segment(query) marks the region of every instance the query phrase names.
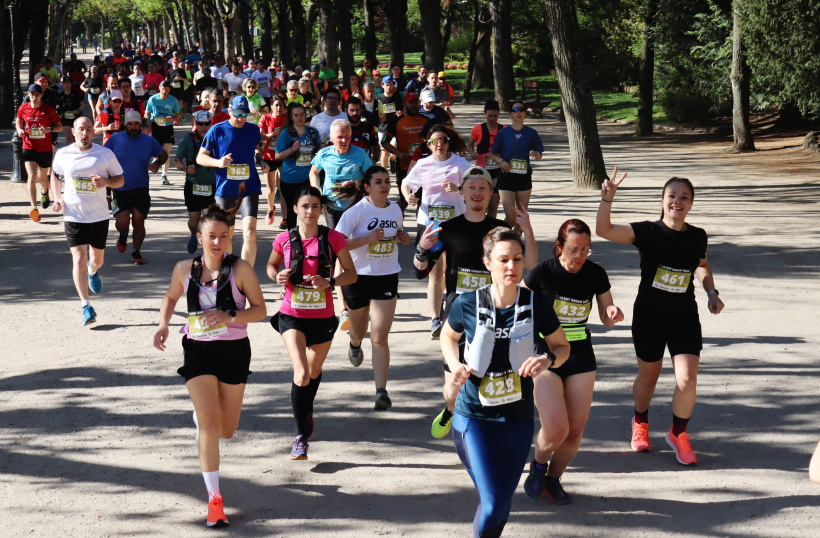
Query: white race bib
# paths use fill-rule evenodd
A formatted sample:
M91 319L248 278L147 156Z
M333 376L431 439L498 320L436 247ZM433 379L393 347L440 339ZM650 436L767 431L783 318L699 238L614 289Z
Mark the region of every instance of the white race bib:
M94 182L88 177L74 177L72 180L72 184L76 194L79 196L95 196L97 192L97 188Z
M227 179L230 180L240 180L240 181L249 179L250 175L250 165L246 164L229 164L227 167Z
M213 185L203 185L192 183L192 194L198 196L202 196L209 197L213 195Z

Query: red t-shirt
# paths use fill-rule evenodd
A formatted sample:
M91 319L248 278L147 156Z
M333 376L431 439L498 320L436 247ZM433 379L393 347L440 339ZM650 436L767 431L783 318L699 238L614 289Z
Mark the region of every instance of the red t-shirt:
M258 125L262 133L267 134L273 132L275 128L283 127L287 121L287 114L277 118L271 113L262 115ZM266 160L271 161L275 160L275 150L277 138L275 137L266 141L263 147L263 159Z
M149 73L144 74L143 83L143 88L147 91L149 95L154 95L159 93L159 84L165 80L164 76L158 73Z
M476 141L477 149L478 152L478 146L482 141L483 136L482 124L474 126L470 134L471 138ZM477 153L476 166L486 169L486 153ZM489 148L492 149L498 130L505 126L498 124L495 131L488 131L490 135L489 140ZM490 161L491 169L498 169L500 166Z
M223 110L221 110L214 116L213 111L209 110L211 113L212 126L230 119L230 115ZM206 110L200 105L194 108L193 113L202 110ZM192 116L192 126L191 131L194 131L196 128L195 124L195 120Z
M61 124L61 118L55 109L46 103L41 103L38 108L34 108L30 102L25 102L18 110L17 117L23 121L23 149L32 150L38 152L52 152L52 138L50 133L43 133L39 129L46 127L53 127Z
M134 110L138 112L142 118L145 112L143 103L139 100L132 94L132 99L128 102L123 102L122 106L124 111L130 110Z

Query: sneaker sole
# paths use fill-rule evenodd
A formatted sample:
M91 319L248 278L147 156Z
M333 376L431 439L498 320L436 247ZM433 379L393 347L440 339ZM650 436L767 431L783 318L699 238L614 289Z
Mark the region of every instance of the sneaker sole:
M446 426L441 426L441 412L436 418L431 428L431 433L432 437L439 439L443 438L451 431L452 423L452 414ZM437 436L436 428L437 426L444 431Z
M630 441L630 445L633 451L640 452L644 452L646 453L651 452L651 446L645 449L640 449L635 447L634 442ZM631 429L633 423L631 419L630 425Z
M291 455L290 457L289 455L289 459L295 461L304 460L308 460L308 458L305 454L305 456L295 456Z
M363 362L364 357L363 356L363 352L361 352L361 347L360 349L361 354L357 355L351 354L349 350L349 352L348 357L351 364L355 367L359 367Z
M392 402L386 402L382 400L377 400L375 403L375 410L386 410L392 407Z
M696 461L687 463L681 460L678 449L675 445L670 439L668 432L664 439L668 445L672 448L674 453L677 460L681 465L688 466L693 466L698 462Z
M223 528L229 526L229 523L227 519L223 520L219 520L215 522L211 522L206 520L206 523L209 528Z
M120 243L119 240L118 240L116 244L116 249L117 247L118 252L122 253L126 253L125 252L127 248L127 243L125 244Z
M96 322L96 318L91 318L93 319L88 320L83 323L83 326L87 326L92 324Z
M570 500L562 501L556 500L545 488L542 497L552 504L557 505L566 505L570 504Z

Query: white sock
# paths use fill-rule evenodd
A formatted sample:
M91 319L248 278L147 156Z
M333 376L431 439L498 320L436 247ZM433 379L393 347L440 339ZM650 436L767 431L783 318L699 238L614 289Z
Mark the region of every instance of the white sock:
M209 497L209 502L217 495L219 495L219 471L206 472L202 472L206 487Z
M88 306L90 306L90 301L88 300L82 300L82 305L83 307Z
M96 271L92 273L90 266L90 262L88 265L87 263L87 271L88 275L93 276L96 274Z

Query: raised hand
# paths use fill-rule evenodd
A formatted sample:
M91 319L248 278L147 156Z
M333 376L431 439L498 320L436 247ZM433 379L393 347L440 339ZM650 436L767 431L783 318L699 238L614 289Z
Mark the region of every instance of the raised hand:
M424 249L428 250L434 245L438 242L438 234L442 228L438 227L433 231L433 227L437 224L435 222L431 222L425 229L419 242L419 245Z
M602 185L601 192L602 199L606 201L611 202L614 198L616 191L628 174L624 172L620 178L617 177L618 171L618 167L616 166L613 171L611 179L605 180ZM611 193L608 197L607 193Z

